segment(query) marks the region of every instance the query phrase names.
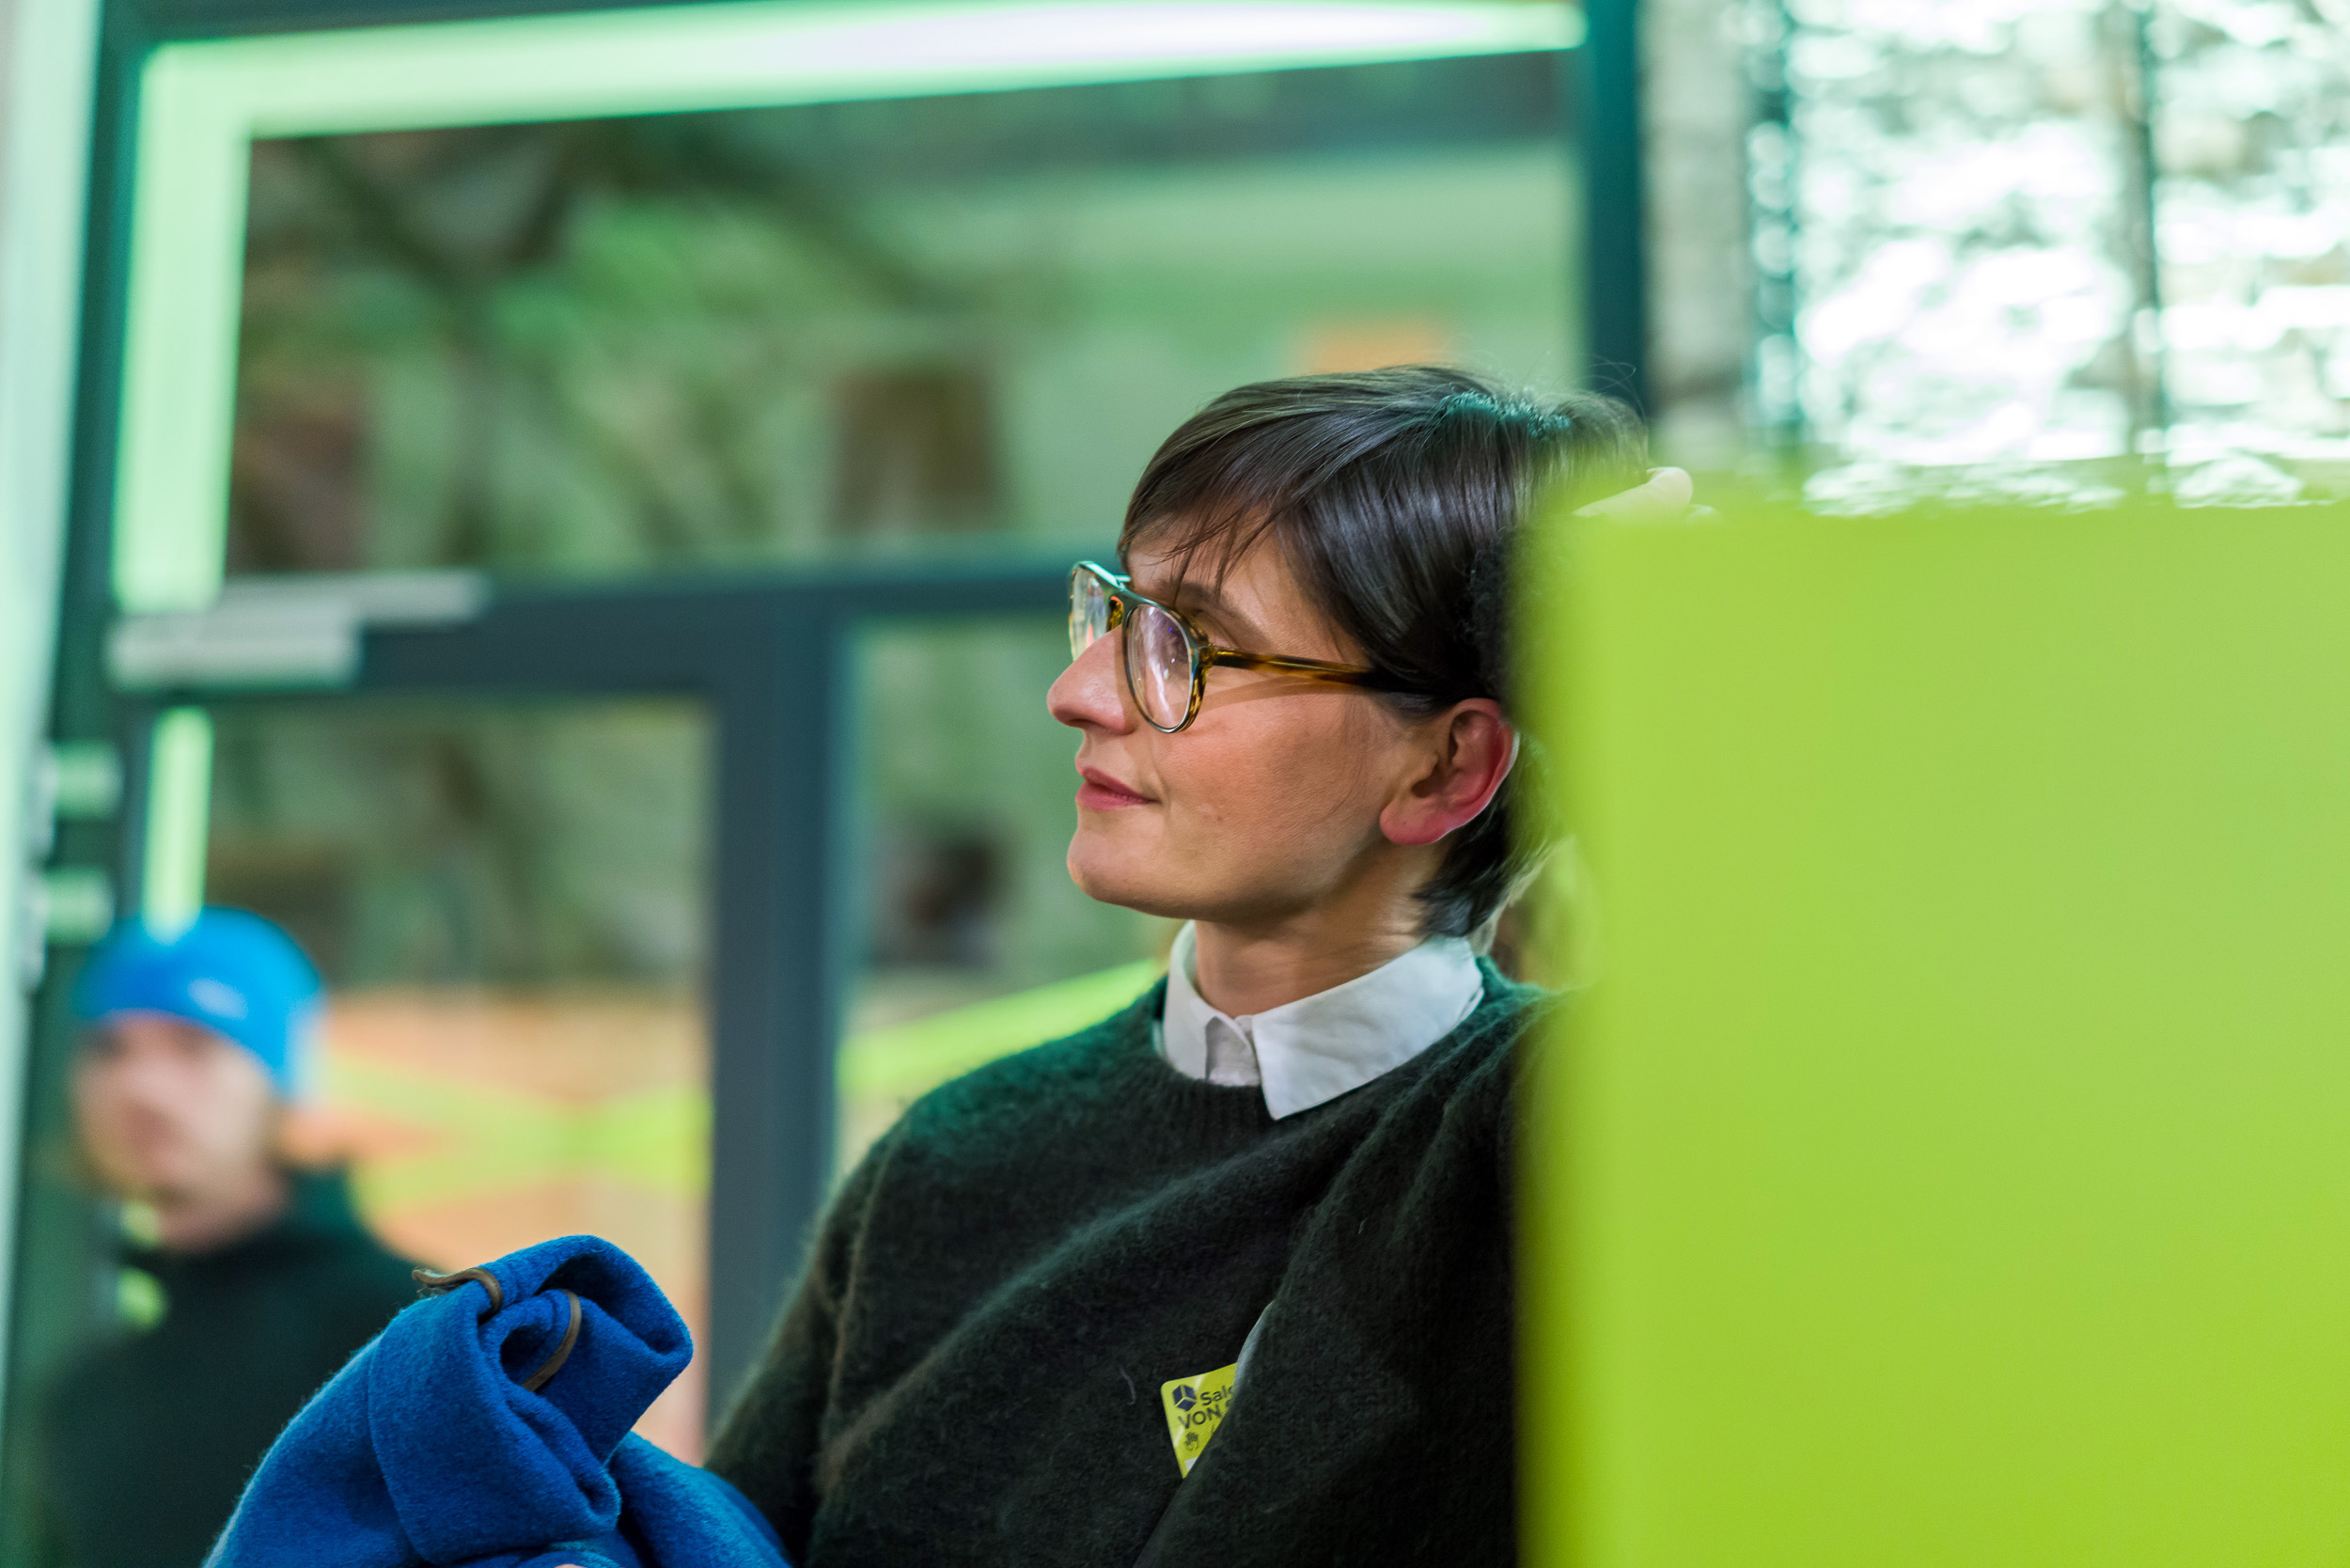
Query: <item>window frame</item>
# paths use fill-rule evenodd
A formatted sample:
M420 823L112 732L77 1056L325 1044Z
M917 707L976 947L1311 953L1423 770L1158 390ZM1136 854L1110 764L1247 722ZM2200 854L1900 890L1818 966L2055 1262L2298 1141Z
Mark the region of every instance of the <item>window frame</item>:
M999 49L981 68L953 61L822 83L785 71L744 72L714 40L854 15L879 27L943 14L1133 12L1132 0L104 0L98 52L70 492L50 734L58 742L119 747L129 788L116 816L61 828L55 864L103 871L127 910L151 886L200 893L201 866L162 865L150 822L202 822L204 799L157 800L148 759L158 718L175 706L232 702L268 688L126 691L108 668L107 636L122 616L205 609L222 588L247 159L254 136L673 112L1527 52L1559 55L1586 162L1584 314L1595 384L1638 398L1645 383L1633 0L1267 0L1251 10L1421 20L1368 43L1248 41L1049 59ZM846 964L838 935L850 636L870 619L1062 613L1068 557L680 583L492 591L478 615L441 626L366 630L350 694L692 692L710 703L717 743L713 944L712 1418L753 1357L830 1182L833 1051ZM86 1197L26 1184L7 1221L19 1269L9 1370L37 1366L105 1316L111 1233ZM60 943L35 1000L20 1148L37 1151L60 1137L76 950ZM477 68L428 99L371 79L430 74L434 50L528 50L529 72ZM1 1516L25 1483L24 1379L11 1377ZM697 39L648 72L648 39ZM1174 0L1174 8L1233 9L1227 0ZM201 834L180 833L178 855L201 853ZM625 69L631 97L600 97Z

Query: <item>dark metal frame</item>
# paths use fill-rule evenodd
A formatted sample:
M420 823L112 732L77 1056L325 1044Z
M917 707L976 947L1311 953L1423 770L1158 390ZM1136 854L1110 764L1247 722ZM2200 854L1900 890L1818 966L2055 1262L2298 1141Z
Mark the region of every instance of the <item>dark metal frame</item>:
M829 1176L832 1041L844 953L837 859L846 636L861 619L1061 611L1067 562L820 573L785 579L506 594L462 627L370 634L357 689L372 694L695 692L714 705L721 737L716 811L715 1105L711 1325L713 1406L748 1364ZM115 822L61 823L55 863L114 867L118 887L134 888L146 703L126 703L109 688L103 654L111 601L111 537L140 71L152 47L180 39L688 2L684 0L105 0L100 39L72 475L51 735L57 742L112 741L123 746L133 786ZM1587 384L1647 405L1645 257L1641 227L1636 0L1588 0L1590 40L1569 62L1587 171L1583 236ZM100 1313L105 1236L89 1203L37 1169L62 1136L69 992L77 964L70 952L53 964L35 1006L15 1247L19 1283L8 1353L15 1369L41 1362ZM11 1378L0 1562L15 1557L23 1491L24 1379ZM58 1294L59 1275L94 1281L90 1291Z
M1587 387L1622 398L1645 417L1654 415L1649 363L1650 332L1640 55L1640 0L1584 0L1588 35L1574 59L1580 91L1567 100L1580 104L1579 141L1585 186L1582 242Z

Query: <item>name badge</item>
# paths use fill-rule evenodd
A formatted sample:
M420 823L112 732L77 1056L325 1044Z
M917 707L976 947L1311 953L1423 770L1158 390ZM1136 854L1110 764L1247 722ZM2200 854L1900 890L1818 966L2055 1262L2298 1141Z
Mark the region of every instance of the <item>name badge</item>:
M1237 1363L1198 1374L1170 1380L1162 1385L1163 1404L1175 1454L1182 1473L1186 1477L1220 1424L1228 1409L1237 1371Z

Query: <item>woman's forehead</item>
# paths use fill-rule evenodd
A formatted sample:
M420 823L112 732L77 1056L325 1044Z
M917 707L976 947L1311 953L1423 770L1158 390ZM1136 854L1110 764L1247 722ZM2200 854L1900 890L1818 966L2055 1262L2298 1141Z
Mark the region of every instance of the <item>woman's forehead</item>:
M1132 543L1123 563L1136 592L1178 607L1221 635L1254 651L1352 659L1357 651L1353 641L1307 589L1276 531L1261 531L1239 549L1193 548L1171 528L1165 537L1147 535Z
M1304 606L1304 596L1283 554L1270 537L1261 535L1237 549L1221 541L1186 540L1169 531L1168 537L1139 540L1126 552L1125 568L1138 591L1187 610L1261 621L1270 617L1283 620Z
M1184 579L1218 580L1239 562L1272 542L1276 532L1270 517L1256 510L1214 504L1193 509L1169 511L1124 528L1120 542L1121 557L1133 563L1147 559L1174 565L1174 571Z
M1121 557L1139 584L1146 573L1169 589L1196 584L1202 591L1221 588L1233 575L1261 576L1266 558L1284 556L1276 531L1265 519L1218 514L1205 516L1167 515L1128 531L1121 542ZM1286 560L1273 562L1286 573Z

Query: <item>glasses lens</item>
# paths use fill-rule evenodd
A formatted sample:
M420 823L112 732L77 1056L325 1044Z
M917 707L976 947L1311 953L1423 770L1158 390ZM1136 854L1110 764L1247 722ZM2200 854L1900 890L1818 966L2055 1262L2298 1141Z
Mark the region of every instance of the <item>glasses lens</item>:
M1192 687L1192 649L1183 628L1170 615L1151 604L1134 604L1125 623L1125 655L1129 681L1136 699L1147 720L1166 730L1181 725L1189 713Z
M1078 568L1073 572L1070 583L1069 632L1071 656L1073 661L1107 632L1109 618L1109 597L1099 576Z

